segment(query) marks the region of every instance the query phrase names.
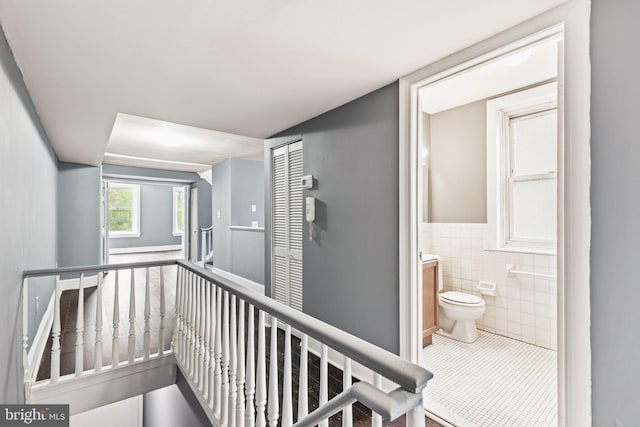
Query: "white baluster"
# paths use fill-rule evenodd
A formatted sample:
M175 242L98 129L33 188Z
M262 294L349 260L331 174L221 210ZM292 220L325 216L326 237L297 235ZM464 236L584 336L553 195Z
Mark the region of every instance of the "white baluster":
M187 340L187 358L186 369L190 378L193 379L194 368L193 359L193 348L194 344L193 339L194 336L193 331L193 316L194 312L193 308L194 290L193 276L191 272L187 271L187 279L186 283L188 287L187 292Z
M301 339L301 349L300 358L299 379L298 402L298 415L297 419L299 420L305 417L308 413L308 337L305 333Z
M128 362L132 364L135 360L135 318L136 314L135 299L135 271L132 267L130 277L130 288L129 321L128 349Z
M60 354L61 350L60 341L61 330L60 319L60 293L61 295L60 277L56 275L55 284L54 316L54 319L52 329L52 338L51 361L51 381L54 382L58 380L60 375Z
M96 314L95 331L96 335L95 340L95 357L94 370L97 372L101 371L102 367L102 347L103 349L102 340L102 318L103 314L102 301L102 273L98 271L97 276L97 291Z
M215 335L216 299L215 297L216 289L213 283L209 283L209 289L210 293L208 294L209 300L209 305L208 314L211 322L210 329L210 337L209 374L209 392L208 405L212 410L215 404L214 400L216 391L215 386L215 377L216 373L215 364Z
M198 384L198 365L197 367L199 352L198 314L199 315L197 307L199 294L198 279L193 273L190 273L191 277L192 290L191 313L192 311L191 319L192 341L190 362L192 371L192 379L197 386Z
M180 267L176 265L176 286L175 290L176 294L174 308L175 321L175 325L171 341L171 348L175 355L178 360L181 361L181 312L180 306L181 302L181 274Z
M160 319L158 347L158 355L163 355L165 346L164 331L165 327L164 326L166 311L165 291L164 274L164 267L160 265L159 269L160 275Z
M228 424L235 426L236 395L237 389L236 379L237 373L237 343L236 300L236 296L231 294L230 315L230 359L229 382L229 399Z
M211 343L210 339L211 329L211 316L210 293L211 285L209 282L205 282L204 295L202 305L205 325L204 328L204 350L203 389L203 397L205 401L209 402L210 384L210 378L212 375L212 367L210 358L211 352Z
M75 361L75 374L77 378L82 375L84 368L83 358L84 352L84 273L81 273L79 280L78 297L77 308L76 329Z
M258 352L257 357L256 390L255 400L256 408L256 427L266 427L265 409L267 401L266 374L266 364L265 355L266 351L265 344L265 313L261 310L258 311Z
M271 316L271 331L270 354L269 384L268 407L268 418L270 427L277 427L279 416L278 385L277 336L277 319L275 316Z
M199 306L201 298L201 288L200 286L201 282L200 278L194 275L194 302L193 300L194 320L194 341L193 364L194 368L193 373L193 379L198 388L201 389L200 374L201 368L200 364L201 348L200 320L201 316Z
M26 403L30 401L31 369L37 369L37 367L30 367L28 357L28 341L29 337L28 333L29 297L28 287L29 281L28 277L23 279L22 296L22 342L23 370L24 368L23 377L23 382L24 380L26 394L25 399Z
M352 384L352 378L351 359L345 356L344 358L343 375L343 390L346 390L350 388ZM353 423L352 410L352 405L347 405L343 410L343 418L342 423L343 427L352 427Z
M189 321L189 317L188 319L189 311L189 278L187 270L183 268L183 298L182 305L183 319L182 344L182 360L185 371L188 376L189 368Z
M200 277L199 284L199 298L198 302L199 320L199 334L200 338L199 341L200 347L198 362L199 367L198 372L198 383L203 394L205 391L204 381L206 376L206 353L205 318L205 280Z
M222 372L221 368L222 350L222 289L218 287L216 289L216 307L215 314L216 312L215 331L214 358L215 362L214 371L214 413L218 419L221 419L222 391Z
M425 427L425 418L423 404L421 403L415 407L407 412L406 419L406 427Z
M144 345L143 360L148 360L150 355L150 297L151 299L150 290L150 271L149 267L146 267L145 292L144 324Z
M206 236L205 231L201 231L201 260L203 263L203 268L205 265L206 256L205 258L206 243Z
M381 427L382 425L382 417L378 414L374 412L372 412L372 427ZM373 377L373 384L376 388L381 389L382 385L382 378L380 374L374 372Z
M179 323L178 324L179 328L177 340L178 342L178 355L180 360L184 366L186 360L185 356L186 350L186 338L185 303L186 288L185 279L185 271L182 267L178 266L178 301L176 305L178 314Z
M321 348L320 373L320 379L319 402L319 407L323 406L328 400L328 347L323 344ZM328 427L328 420L325 419L318 424L321 427Z
M222 325L223 331L222 360L222 388L221 419L221 424L226 425L228 421L229 401L229 356L230 354L229 347L229 295L228 291L224 291L223 312L223 321Z
M237 345L238 349L237 354L237 368L236 417L236 426L241 427L245 426L245 343L245 302L238 298L238 317L237 340Z
M285 333L285 350L284 357L283 378L282 421L281 423L282 427L290 427L293 423L293 413L292 390L292 385L291 348L291 326L286 324Z
M255 425L255 404L254 400L255 396L255 386L256 382L255 377L255 349L254 338L255 334L254 323L254 306L250 304L248 305L247 334L247 344L246 377L246 406L245 415L246 419L245 426L250 427Z
M119 270L115 270L114 296L113 319L112 351L112 367L116 368L119 364L119 321L120 323L119 314L120 309L119 306Z
M175 281L176 285L175 290L176 294L174 308L173 312L175 319L175 325L171 339L171 350L179 361L181 361L181 349L180 345L181 333L181 315L180 311L181 291L181 270L180 266L176 266L176 274Z

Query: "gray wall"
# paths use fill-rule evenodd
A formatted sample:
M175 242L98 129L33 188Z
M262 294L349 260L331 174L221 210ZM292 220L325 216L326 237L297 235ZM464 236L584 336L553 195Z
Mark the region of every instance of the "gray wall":
M99 167L70 163L61 162L59 166L58 191L58 227L59 237L58 246L60 267L64 267L101 264L101 236L100 216L101 202L101 175Z
M178 370L176 385L170 386L147 393L143 397L143 427L174 427L178 426L201 427L209 427L211 424L187 382L182 373Z
M103 176L106 174L135 179L138 178L155 178L165 180L184 180L191 181L193 186L198 187L198 216L199 228L205 228L210 227L212 218L211 213L211 205L212 207L211 196L212 190L210 184L204 180L200 178L198 174L191 172L186 172L137 167L103 164L102 169ZM200 254L201 241L199 242L198 249L198 254Z
M180 245L182 241L182 236L173 236L173 186L166 184L140 184L140 237L126 238L109 238L109 248L120 248L173 245Z
M231 179L230 183L231 189L231 225L250 226L252 221L258 221L260 227L264 227L264 162L260 161L239 159L230 159L231 169ZM252 205L256 205L256 213L251 210Z
M251 280L264 285L265 264L264 249L264 231L242 230L234 229L230 231L230 267L229 271L237 275Z
M429 153L430 169L430 191L429 195L430 215L430 222L459 223L487 223L486 199L486 101L482 100L430 115L430 149Z
M592 164L591 187L592 219L591 261L591 301L593 420L593 426L637 426L640 419L640 334L637 329L640 316L640 288L637 267L640 250L640 199L637 192L640 181L640 144L638 129L638 115L640 111L640 58L632 45L640 36L638 21L640 14L640 2L623 0L592 0L591 50L592 72L591 117L591 160Z
M230 255L229 232L229 225L231 225L230 172L230 161L225 161L213 166L212 171L212 179L213 233L213 265L218 268L226 271L230 271Z
M213 166L212 176L214 228L213 232L214 248L214 266L262 284L264 283L264 231L229 230L229 226L251 226L252 221L257 221L260 227L264 227L264 212L265 208L264 191L264 163L260 161L237 159L229 159ZM256 212L251 212L252 205L256 205Z
M3 34L0 32L0 201L0 289L2 304L0 315L0 403L17 403L23 400L21 337L21 278L23 270L54 267L57 260L57 162L25 86ZM52 281L44 281L33 287L29 295L32 302L38 294L41 302L48 301L53 289ZM30 324L35 325L43 313L43 309L35 316L33 303L30 312Z
M304 173L317 177L317 190L305 190L304 195L316 197L316 239L311 242L306 238L308 232L305 224L303 252L303 306L305 312L397 354L399 347L398 227L399 139L398 83L393 83L286 131L278 135L284 141L290 136L302 133ZM266 246L267 258L266 291L270 291L270 250L268 233ZM265 220L269 228L270 220L269 214Z

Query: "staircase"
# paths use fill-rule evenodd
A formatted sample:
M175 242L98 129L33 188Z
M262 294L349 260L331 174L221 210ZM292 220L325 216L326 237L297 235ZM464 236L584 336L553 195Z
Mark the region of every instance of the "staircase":
M28 331L29 283L39 277L53 277L55 282L50 333L44 363L31 367L41 346L23 334L25 398L28 403L69 402L72 415L175 383L179 368L214 426L329 425L329 417L340 418L342 425L350 426L364 413L373 410L371 425L382 425L382 418L393 420L406 414L406 425L424 425L422 394L431 373L371 344L242 286L234 281L187 262L169 261L31 271L25 271L23 285L24 331ZM75 319L60 319L64 304L75 307ZM47 331L46 315L40 326ZM337 371L342 374L341 381L336 382Z

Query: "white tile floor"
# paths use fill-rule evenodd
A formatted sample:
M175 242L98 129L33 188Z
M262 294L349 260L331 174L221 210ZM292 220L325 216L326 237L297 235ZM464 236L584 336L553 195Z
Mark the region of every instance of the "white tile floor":
M429 382L425 392L425 406L436 414L448 419L447 414L439 414L442 410L458 415L454 423L458 425L544 427L557 425L557 406L556 351L547 349L479 330L479 338L475 343L468 344L435 334L433 338L433 344L422 350L421 365L434 373L434 378Z

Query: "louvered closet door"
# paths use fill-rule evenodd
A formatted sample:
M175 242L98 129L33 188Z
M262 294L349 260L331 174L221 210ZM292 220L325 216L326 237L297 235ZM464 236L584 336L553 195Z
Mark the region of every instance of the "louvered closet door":
M303 198L301 185L302 171L302 141L294 143L274 150L272 158L272 219L273 223L272 244L272 282L273 298L298 310L302 310L303 295L302 290L302 254Z

